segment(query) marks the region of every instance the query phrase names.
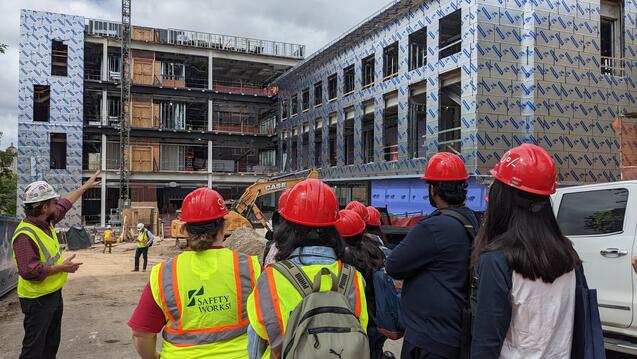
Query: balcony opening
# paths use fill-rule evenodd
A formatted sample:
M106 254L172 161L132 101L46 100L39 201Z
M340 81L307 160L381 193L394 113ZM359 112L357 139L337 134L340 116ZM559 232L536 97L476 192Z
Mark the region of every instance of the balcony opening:
M314 142L315 147L314 160L314 166L318 168L323 167L322 158L322 152L323 148L322 143L322 136L323 122L321 118L317 118L315 121Z
M161 77L160 79L163 86L172 87L185 87L185 66L183 62L171 61L161 61L160 69Z
M332 101L338 97L337 87L338 83L337 75L335 74L334 74L329 77L328 78L328 101Z
M289 103L287 100L283 100L282 102L281 109L281 116L282 120L284 120L288 118L289 114Z
M298 98L296 94L292 96L291 101L291 107L292 105L291 113L293 117L297 115L298 113Z
M259 164L260 170L255 172L264 173L272 173L276 172L276 149L264 149L259 151Z
M271 134L271 129L266 121L272 121L273 114L270 105L251 104L236 102L223 102L219 101L214 103L213 107L212 122L212 131L247 134ZM200 108L202 125L207 124L207 108ZM207 107L206 103L202 103L201 106ZM191 117L191 114L186 115Z
M601 73L606 75L623 76L625 75L624 47L625 43L624 28L624 1L620 0L609 0L605 1L601 1L600 32Z
M204 172L208 170L208 149L207 145L197 145L173 144L161 144L160 149L160 171L175 172ZM218 172L232 172L234 169L234 162L228 161L225 168L216 163Z
M307 88L302 91L302 111L304 111L304 112L309 110L310 102L310 97L309 88Z
M398 68L399 70L398 61L399 56L398 53L398 42L394 42L394 43L384 48L383 53L383 73L384 81L395 76L398 74Z
M57 40L52 40L51 51L51 76L62 76L66 77L68 74L68 47L63 41Z
M439 60L461 51L461 40L462 29L461 10L459 9L443 17L439 21Z
M387 161L394 161L398 160L398 105L393 103L397 98L397 94L395 93L389 96L386 96L385 101L385 107L383 122L383 138L384 160Z
M329 162L330 166L337 166L337 115L333 114L329 116L329 125L328 129L329 139Z
M323 100L323 89L322 85L323 85L322 81L318 82L314 85L314 106L317 107L321 105Z
M310 144L309 133L309 127L307 123L302 126L301 145L301 157L299 169L305 169L311 167L309 155Z
M344 82L344 86L343 90L344 96L350 94L354 92L355 86L354 80L355 76L355 69L354 65L351 65L346 68L343 71Z
M108 94L107 99L108 111L107 115L108 115L107 121L108 121L107 125L113 127L119 125L120 120L121 116L121 98L118 96Z
M258 154L259 148L254 147L249 143L237 143L233 142L225 146L217 146L213 145L211 166L213 172L238 172L242 173L249 172L254 172L259 160Z
M345 120L343 126L344 149L345 155L345 165L350 165L354 164L355 159L354 132L354 119L355 115L354 110L355 109L351 108L345 110Z
M461 94L460 71L452 71L451 73L445 74L440 76L439 101L439 119L438 130L439 152L451 152L457 154L461 153Z
M119 82L121 79L121 48L109 48L107 57L108 61L108 81Z
M102 146L101 135L89 135L85 134L83 139L82 146L82 169L90 171L96 171L101 169L101 158Z
M33 89L34 93L33 98L33 121L42 122L50 122L50 86L46 85L34 85Z
M426 157L425 151L426 129L426 83L421 83L410 86L409 111L409 122L408 129L409 143L408 143L410 158L422 158Z
M50 133L50 169L66 169L67 163L66 159L67 157L67 137L66 133Z
M102 125L102 101L103 95L102 91L98 91L94 90L86 89L83 94L84 98L83 105L83 111L84 125L93 126L97 126Z
M373 54L362 60L362 84L363 88L373 85L375 80L375 55Z
M106 149L106 170L118 170L120 165L120 144L117 142L107 142Z
M374 102L370 101L364 105L365 110L364 115L362 121L362 129L363 163L370 163L374 162L374 116L375 118L374 109Z
M157 119L160 124L162 129L177 130L186 130L186 103L173 101L162 100L155 103L154 105L159 106L159 118Z
M409 35L409 70L411 71L423 67L427 64L427 28L425 27Z

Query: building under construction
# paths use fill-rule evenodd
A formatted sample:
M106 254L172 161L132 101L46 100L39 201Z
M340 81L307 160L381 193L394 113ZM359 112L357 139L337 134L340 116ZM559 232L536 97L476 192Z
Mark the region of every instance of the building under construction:
M623 156L629 160L621 162L619 137L612 124L619 115L637 110L637 9L635 1L536 0L532 1L394 1L312 55L277 79L280 123L278 134L279 163L286 172L315 166L320 168L321 177L336 187L343 205L353 198L396 213L429 210L427 189L420 179L427 158L440 150L461 154L470 172L469 205L476 210L483 210L490 169L509 148L525 143L536 143L552 152L559 169L558 180L560 185L620 180L620 166L635 166L635 156ZM637 153L637 146L626 135L622 150Z
M167 221L173 217L185 195L195 187L213 186L227 198L238 198L246 186L261 177L277 172L275 141L277 88L270 83L305 56L303 45L183 30L133 26L131 33L132 80L131 87L129 164L131 202L158 208ZM86 193L82 202L67 215L66 225L107 223L118 208L121 150L119 129L121 116L121 23L53 13L23 10L21 14L19 101L18 192L22 194L26 185L34 180L43 179L51 183L63 194L79 186L84 179L100 168L103 174L102 186Z

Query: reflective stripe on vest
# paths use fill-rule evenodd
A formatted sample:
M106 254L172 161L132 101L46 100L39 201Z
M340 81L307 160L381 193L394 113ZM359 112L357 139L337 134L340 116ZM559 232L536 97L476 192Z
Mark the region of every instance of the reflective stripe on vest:
M170 325L165 326L163 333L163 338L170 343L177 346L199 345L226 341L237 337L246 333L249 322L246 309L243 303L244 297L246 300L254 286L254 270L251 258L246 255L234 252L234 268L237 290L238 316L239 320L236 324L216 327L186 330L182 329L181 314L182 303L179 294L179 286L177 278L177 263L179 256L173 258L161 264L159 271L159 286L161 302L169 318Z
M271 349L271 358L275 358L281 353L285 331L283 320L281 313L280 302L275 281L272 267L267 267L264 272L268 280L259 280L255 289L255 304L257 307L257 319L263 323L266 331ZM346 288L346 297L350 306L354 311L357 317L360 317L361 309L361 300L359 295L360 291L358 280L359 273L355 270L349 288ZM342 266L342 262L338 260L338 265L339 273Z
M31 234L44 255L45 259L45 263L48 265L52 265L56 263L59 259L61 255L59 251L52 257L48 250L36 232L32 229L28 227L23 227L14 235L16 236L23 232L27 232ZM51 228L52 234L55 229Z

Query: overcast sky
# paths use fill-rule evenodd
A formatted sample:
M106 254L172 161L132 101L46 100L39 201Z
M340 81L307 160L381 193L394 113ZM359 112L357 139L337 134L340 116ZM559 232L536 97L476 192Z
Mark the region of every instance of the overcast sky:
M333 39L386 4L390 0L260 0L132 0L132 24L160 27L202 31L305 44L309 55ZM4 148L13 142L17 144L17 107L19 28L19 13L21 8L56 12L110 20L121 20L121 0L2 0L0 4L0 43L5 43L10 47L4 55L0 54L0 130L4 134L0 142L0 148Z

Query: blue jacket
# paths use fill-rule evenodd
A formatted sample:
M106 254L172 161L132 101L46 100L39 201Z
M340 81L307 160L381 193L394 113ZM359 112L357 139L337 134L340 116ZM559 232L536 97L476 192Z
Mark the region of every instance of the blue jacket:
M387 273L394 278L404 280L401 298L401 308L405 329L405 341L430 353L447 358L455 358L459 356L460 343L462 330L462 311L467 293L468 276L471 241L464 227L458 220L435 211L431 216L416 225L391 253L386 262ZM479 223L474 213L468 207L454 208L466 217L477 228Z

